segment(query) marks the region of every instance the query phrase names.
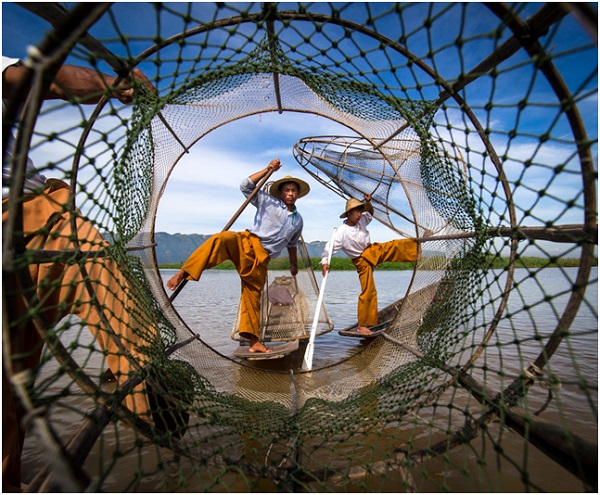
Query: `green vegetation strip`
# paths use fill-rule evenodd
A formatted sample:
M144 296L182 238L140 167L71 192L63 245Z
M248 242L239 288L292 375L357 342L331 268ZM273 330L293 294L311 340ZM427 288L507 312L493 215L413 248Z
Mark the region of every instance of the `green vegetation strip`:
M556 258L534 257L521 257L516 260L516 267L519 268L574 267L578 267L580 262L579 258ZM491 256L486 257L485 261L480 268L483 269L506 269L509 265L509 259L505 257ZM376 270L414 270L414 263L408 262L385 262L376 267ZM351 260L346 258L333 258L331 261L331 270L356 270ZM275 258L270 261L269 265L269 269L274 270L289 270L289 260L286 258ZM233 270L235 268L232 262L228 261L213 268L220 270ZM159 265L159 269L178 269L182 266L181 262L176 264L163 264ZM313 270L320 271L320 258L311 258L311 262ZM594 261L594 266L597 266L597 257Z

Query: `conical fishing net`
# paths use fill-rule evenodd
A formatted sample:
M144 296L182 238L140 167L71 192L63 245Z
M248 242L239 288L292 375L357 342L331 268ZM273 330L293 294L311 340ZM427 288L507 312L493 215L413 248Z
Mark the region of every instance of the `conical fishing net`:
M3 112L3 157L13 167L10 194L3 205L3 336L4 394L11 387L22 408L21 426L27 429L21 479L30 491L557 491L597 491L597 12L594 4L367 3L259 4L199 3L134 3L103 4L82 3L68 11L57 3L13 5L27 17L38 16L49 22L46 39L30 51L26 64L32 75ZM313 370L255 365L216 350L185 319L166 293L155 255L155 218L169 178L183 156L210 132L245 117L269 112L314 114L346 126L348 135L298 135L293 154L308 174L343 199L372 194L375 217L398 238L417 238L421 253L404 296L381 312L390 323L383 335L357 346L355 353ZM66 57L67 62L114 72L125 78L134 66L143 70L157 91L139 85L132 106L107 99L92 107L77 100L40 103L48 83ZM65 183L35 194L23 193L27 154L45 157L35 165L46 175ZM313 315L315 302L294 301L297 290L273 298L274 311ZM314 280L299 291L314 301ZM211 172L211 163L198 163L199 171ZM17 138L8 155L10 129ZM102 380L108 369L115 381Z

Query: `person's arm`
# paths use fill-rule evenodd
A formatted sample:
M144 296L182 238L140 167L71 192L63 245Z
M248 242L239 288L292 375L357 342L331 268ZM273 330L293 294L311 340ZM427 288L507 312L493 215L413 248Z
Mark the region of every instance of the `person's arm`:
M93 69L70 65L63 65L58 71L44 98L49 99L60 99L67 100L71 98L80 98L82 103L89 104L98 103L107 90L117 78L99 72ZM27 69L21 65L12 65L3 70L2 81L2 87L4 98L10 98L13 90L21 81ZM129 80L122 80L116 88L112 88L111 97L116 98L123 103L132 103L135 85ZM155 91L155 89L143 73L138 69L134 69L130 74L130 79L135 79L141 82L151 91Z
M324 277L329 270L330 270L330 266L328 262L327 262L330 256L330 250L332 249L331 240L326 244L326 245L321 257L322 274ZM333 254L332 252L331 255Z
M297 248L295 247L288 247L288 252L290 263L290 272L292 276L296 276L298 273L297 252Z
M255 191L256 187L260 180L268 174L270 170L278 170L282 165L278 159L271 160L271 161L267 167L243 179L240 185L240 189L243 195L247 198ZM260 192L251 202L255 207L258 207L259 198Z
M364 198L365 202L364 210L372 215L374 214L374 210L372 205L371 202L371 195L369 194L364 194Z
M271 170L278 171L282 166L282 165L279 159L272 159L266 168L260 170L260 171L256 172L248 177L255 185Z

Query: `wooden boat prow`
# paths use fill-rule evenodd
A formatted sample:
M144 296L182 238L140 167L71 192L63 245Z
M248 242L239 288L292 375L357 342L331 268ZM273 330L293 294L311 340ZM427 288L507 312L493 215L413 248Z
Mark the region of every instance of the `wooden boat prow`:
M242 359L251 360L267 360L280 359L299 349L299 340L292 341L280 344L268 345L266 346L273 351L270 353L254 353L249 351L249 345L245 344L241 344L233 353L234 356Z
M433 283L421 289L411 293L395 302L387 306L379 312L379 324L370 328L374 334L363 334L357 332L358 323L352 325L338 331L339 335L356 338L371 339L376 338L386 331L395 318L406 299L413 303L418 302L420 307L428 302L431 302L433 295L437 289L439 283Z

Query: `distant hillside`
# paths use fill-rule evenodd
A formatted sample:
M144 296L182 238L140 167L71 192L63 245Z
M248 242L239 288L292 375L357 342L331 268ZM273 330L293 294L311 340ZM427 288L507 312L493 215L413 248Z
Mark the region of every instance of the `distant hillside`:
M195 249L208 239L209 235L197 234L170 234L163 232L157 232L155 235L157 261L159 265L164 264L179 263L183 263ZM308 252L310 257L320 257L326 244L326 241L313 241L306 244ZM336 253L335 257L345 258L346 256L342 252Z
M183 263L193 251L209 238L209 235L195 234L170 234L163 232L155 232L156 254L158 264L175 263Z

